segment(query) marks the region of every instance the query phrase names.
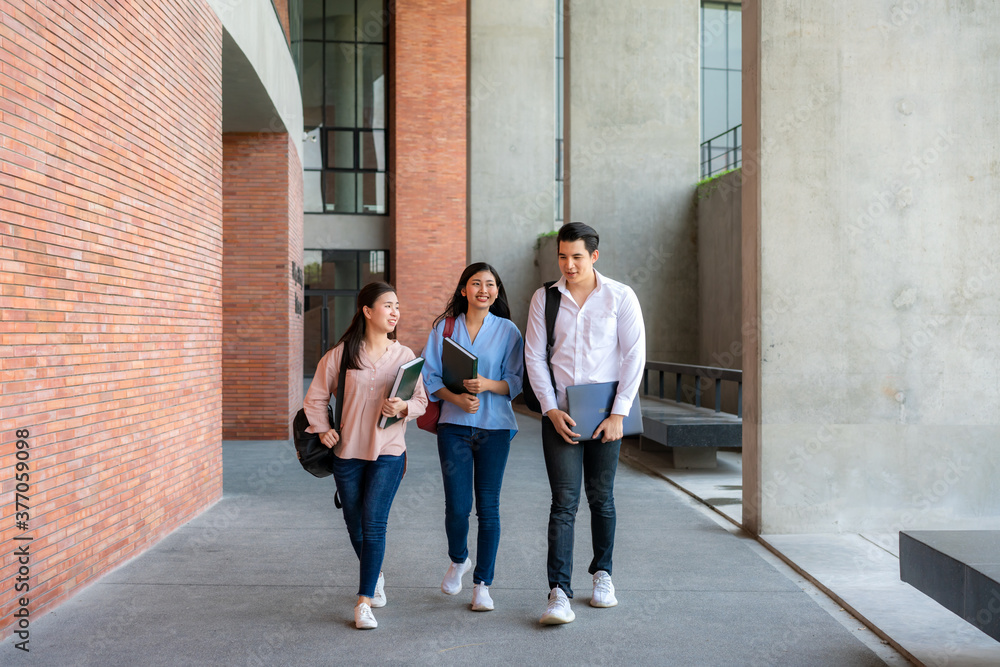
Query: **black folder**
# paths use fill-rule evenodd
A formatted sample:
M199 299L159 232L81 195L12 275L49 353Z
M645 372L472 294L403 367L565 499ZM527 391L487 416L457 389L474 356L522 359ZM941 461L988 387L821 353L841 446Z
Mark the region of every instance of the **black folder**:
M478 358L449 337L444 339L442 354L442 380L448 390L455 394L470 393L465 389L463 381L467 379L475 379L478 375Z
M571 430L581 436L575 441L589 440L602 421L610 415L617 392L618 382L568 386L566 390L569 416L577 423ZM623 436L639 435L644 431L638 393L638 391L629 412L623 421Z

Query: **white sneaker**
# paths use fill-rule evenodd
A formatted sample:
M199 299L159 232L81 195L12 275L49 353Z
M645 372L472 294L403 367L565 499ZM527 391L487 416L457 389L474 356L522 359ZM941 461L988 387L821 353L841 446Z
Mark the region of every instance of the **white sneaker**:
M380 608L386 606L386 598L384 589L385 581L383 573L380 572L372 598L371 607L376 608Z
M378 625L369 605L365 603L359 603L355 608L355 623L357 629L374 629Z
M444 593L450 595L455 595L462 591L462 576L472 568L472 562L470 558L467 558L464 563L451 563L442 581L441 588Z
M472 611L492 611L494 608L494 603L489 593L488 586L482 583L474 584L474 589L472 603Z
M606 571L600 570L593 575L593 594L589 605L599 608L606 608L616 606L618 602L615 596L615 589L610 575Z
M575 613L572 611L568 597L560 588L557 587L552 589L549 596L547 609L540 619L540 623L549 625L569 623L575 619Z

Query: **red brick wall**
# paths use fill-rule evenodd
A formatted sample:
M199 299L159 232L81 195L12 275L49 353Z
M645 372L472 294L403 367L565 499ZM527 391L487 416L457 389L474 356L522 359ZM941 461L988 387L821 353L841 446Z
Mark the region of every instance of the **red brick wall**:
M226 133L223 138L223 365L223 439L252 440L288 439L291 415L302 405L302 315L295 312L297 297L301 305L301 288L292 272L302 264L302 166L287 133Z
M0 541L5 553L0 570L0 635L11 634L15 600L28 597L32 618L139 552L221 496L221 393L220 370L222 254L221 136L221 26L206 2L185 0L111 0L0 1L0 356L3 400L0 406ZM16 430L26 429L29 474L26 530L14 526ZM18 543L30 545L30 591L14 593L16 570L9 555Z
M290 43L289 20L289 13L288 0L272 0L272 2L280 24L286 37L286 42Z
M443 309L466 264L467 173L467 54L466 50L467 10L466 0L396 0L392 31L393 73L391 120L394 138L390 162L391 206L393 220L392 275L400 297L402 315L398 332L400 340L417 351L424 345L431 321Z

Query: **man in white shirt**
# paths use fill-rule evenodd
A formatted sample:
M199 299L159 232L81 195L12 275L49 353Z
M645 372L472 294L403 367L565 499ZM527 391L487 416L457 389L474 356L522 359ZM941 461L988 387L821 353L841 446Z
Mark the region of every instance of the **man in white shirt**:
M590 604L596 607L617 606L611 575L616 518L613 487L625 418L639 389L645 361L645 331L638 299L630 287L599 274L593 267L599 256L597 231L582 223L575 222L564 225L558 232L558 257L562 278L552 287L560 292L559 310L555 323L550 373L546 358L545 287L538 289L531 300L525 338L525 359L527 371L541 407L543 448L552 497L548 530L548 574L550 591L547 610L540 620L544 624L569 623L576 617L570 606L575 517L583 484L590 509L594 557L588 570L593 576L594 588ZM610 382L619 382L611 414L591 433L579 434L572 431L576 423L567 412L566 387L574 385Z

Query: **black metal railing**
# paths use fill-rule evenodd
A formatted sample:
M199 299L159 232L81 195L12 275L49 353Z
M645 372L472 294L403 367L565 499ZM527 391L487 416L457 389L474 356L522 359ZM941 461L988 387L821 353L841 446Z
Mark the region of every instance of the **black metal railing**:
M740 124L706 141L701 144L701 178L706 179L717 173L734 169L742 165L742 125Z
M650 371L658 373L658 396L661 400L665 397L664 374L674 374L676 377L674 401L681 403L684 395L682 381L684 376L690 376L694 378L694 403L695 407L701 407L701 387L703 380L714 380L715 398L715 412L721 412L722 401L721 382L726 381L736 382L738 386L737 405L737 416L742 417L742 370L651 361L646 361L643 377L643 393L649 396L649 377Z

